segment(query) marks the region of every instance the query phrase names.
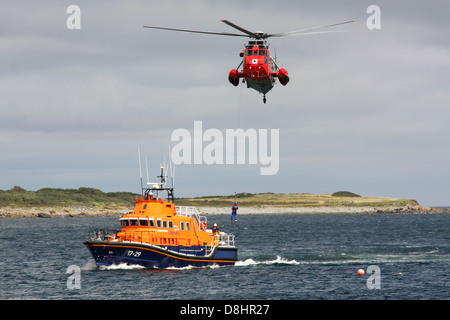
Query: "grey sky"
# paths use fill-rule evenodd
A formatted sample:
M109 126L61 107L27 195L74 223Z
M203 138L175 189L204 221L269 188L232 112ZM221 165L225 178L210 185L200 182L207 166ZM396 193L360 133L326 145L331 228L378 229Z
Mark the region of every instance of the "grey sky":
M225 1L1 1L0 6L0 111L0 189L9 189L17 184L31 191L45 187L76 188L83 186L95 187L107 191L139 191L137 144L148 158L151 179L155 176L160 160L167 159L171 133L178 128L193 130L194 120L202 120L204 128L280 129L280 170L276 176L259 176L259 165L179 165L176 170L176 196L231 194L238 192L289 192L330 193L340 190L348 190L364 195L414 198L424 205L450 205L450 178L449 80L450 76L450 2L442 1ZM279 64L288 69L291 81L286 87L277 84L267 96L268 104L262 104L262 96L240 84L236 89L227 80L229 70L237 67L246 39L143 29L142 25L152 25L222 32L235 32L219 19L227 19L250 30L274 33L313 27L355 19L356 23L332 28L348 32L269 39L272 56L275 48ZM366 9L372 3L381 7L381 30L368 30ZM77 4L81 9L81 30L67 30L67 6Z

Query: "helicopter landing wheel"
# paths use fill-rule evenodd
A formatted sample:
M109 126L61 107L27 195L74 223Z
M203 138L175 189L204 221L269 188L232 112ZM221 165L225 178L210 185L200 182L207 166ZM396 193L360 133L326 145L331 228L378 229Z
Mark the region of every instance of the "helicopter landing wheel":
M264 94L263 99L263 103L266 103L267 100Z

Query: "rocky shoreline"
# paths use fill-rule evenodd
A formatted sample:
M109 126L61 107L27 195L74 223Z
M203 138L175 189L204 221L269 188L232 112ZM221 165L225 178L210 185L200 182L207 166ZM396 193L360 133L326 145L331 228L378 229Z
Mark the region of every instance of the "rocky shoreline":
M395 213L450 213L450 208L434 208L419 206L391 207L376 207L372 206L360 207L348 207L344 206L336 207L280 207L274 206L250 207L240 206L238 214L242 215L255 214L356 214ZM71 207L33 207L27 208L5 207L0 207L0 218L45 218L68 217L98 217L121 216L133 210L133 208L107 209L99 209L91 207L73 206ZM231 211L230 207L212 207L202 206L198 208L201 214L210 215L228 215Z
M450 209L432 208L419 206L391 207L375 207L371 206L357 207L348 207L344 206L340 207L277 207L273 206L257 207L243 207L241 206L238 211L238 214L356 214L395 213L450 213ZM204 214L231 214L230 208L218 207L198 207L199 211Z
M74 207L31 207L27 208L7 207L0 207L0 218L47 218L70 217L97 217L120 216L124 215L124 214L133 210L133 208L129 209L98 209L91 207L76 206Z

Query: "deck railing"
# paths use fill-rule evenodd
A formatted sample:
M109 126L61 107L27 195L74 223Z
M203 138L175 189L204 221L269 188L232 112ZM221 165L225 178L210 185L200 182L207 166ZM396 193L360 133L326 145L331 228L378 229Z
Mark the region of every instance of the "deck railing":
M90 239L96 240L100 240L103 241L108 240L112 238L115 239L115 235L120 231L118 230L113 230L99 229L95 229L94 232L94 237Z
M207 217L205 216L201 216L197 208L192 206L176 206L176 211L178 215L189 217L194 217L197 221L199 225L203 222L207 223Z
M235 245L235 236L232 234L223 233L219 234L219 246L229 246L234 247Z
M150 236L147 232L143 231L132 231L121 234L120 238L116 238L117 230L112 230L96 229L94 232L94 236L91 240L107 241L109 240L138 242L143 243L151 243L155 245L174 245L176 246L182 243L190 242L190 238L174 238L154 235ZM226 246L235 247L235 235L221 232L213 238L209 245L211 248L215 246Z

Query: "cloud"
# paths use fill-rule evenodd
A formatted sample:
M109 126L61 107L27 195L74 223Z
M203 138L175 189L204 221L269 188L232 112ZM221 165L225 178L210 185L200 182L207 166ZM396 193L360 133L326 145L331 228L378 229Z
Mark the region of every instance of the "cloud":
M449 3L435 0L432 6L418 1L379 2L382 12L382 30L370 31L365 26L369 1L308 2L288 1L276 2L228 1L224 3L208 1L149 3L139 1L77 2L81 9L81 30L70 31L66 27L68 2L5 1L0 6L0 57L4 63L0 77L1 110L0 123L0 171L2 175L0 190L19 184L30 190L48 186L73 187L86 186L99 187L107 191L136 189L137 143L149 159L149 164L157 164L168 152L171 132L178 128L193 129L193 120L202 120L204 128L275 128L280 129L280 172L274 177L261 177L257 166L178 166L177 171L178 194L199 195L240 192L333 192L341 186L361 194L416 198L424 204L446 204L448 191L444 182L448 174L450 132L447 124L449 95L447 87L450 56L447 11ZM261 95L241 84L236 88L227 82L228 71L240 63L239 53L244 47L244 39L168 32L141 28L145 24L222 32L233 30L219 21L226 18L253 31L282 32L354 19L359 22L335 28L349 32L310 36L269 39L272 56L276 51L279 64L288 69L292 81L285 87L277 84L267 96L268 102L264 106Z

